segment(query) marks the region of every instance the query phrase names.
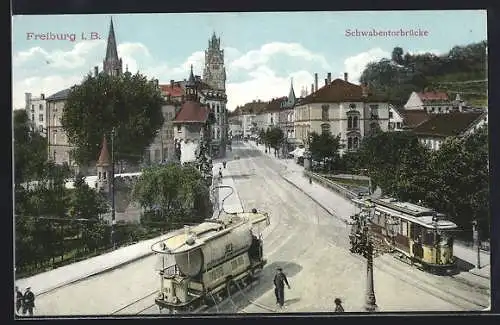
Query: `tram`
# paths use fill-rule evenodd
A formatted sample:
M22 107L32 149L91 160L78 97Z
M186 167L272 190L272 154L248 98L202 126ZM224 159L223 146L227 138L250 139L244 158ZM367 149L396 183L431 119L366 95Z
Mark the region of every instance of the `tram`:
M166 309L170 313L194 312L216 305L236 290L240 290L258 278L264 266L267 262L263 255L263 241L261 231L270 224L268 213L260 213L254 208L252 212L228 213L216 219L210 219L205 222L193 227L186 227L174 233L168 238L154 244L151 248L157 254L159 259L157 269L160 279L160 290L155 302L161 310Z
M383 198L353 199L354 203L361 208L370 209L369 228L371 233L375 236L382 239L396 253L396 257L410 263L419 265L422 269L434 273L445 273L457 267L453 253L453 232L458 228L456 224L446 219L445 215L428 208L408 202L402 202L392 198Z

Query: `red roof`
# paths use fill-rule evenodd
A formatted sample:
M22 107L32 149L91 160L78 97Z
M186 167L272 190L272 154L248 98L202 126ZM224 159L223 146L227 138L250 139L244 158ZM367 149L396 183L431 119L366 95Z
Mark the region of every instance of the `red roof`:
M417 93L421 100L426 101L430 101L441 100L445 101L449 100L448 96L446 93L442 92L426 92L424 93Z
M183 89L180 85L178 86L174 85L173 87L170 85L159 85L159 86L161 90L165 95L169 95L173 97L180 97L184 94L184 90Z
M208 117L209 111L208 107L201 106L199 102L191 101L187 101L182 104L181 108L175 119L172 123L202 123L206 121Z
M107 145L107 141L105 136L104 136L101 149L100 155L97 163L96 166L101 167L105 167L110 165L110 157Z
M324 86L313 93L305 97L300 103L302 105L312 103L326 103L330 102L334 103L358 101L367 102L365 101L374 102L383 102L388 99L376 95L369 88L353 84L341 79L336 79L328 85ZM366 96L363 96L363 88L365 88Z

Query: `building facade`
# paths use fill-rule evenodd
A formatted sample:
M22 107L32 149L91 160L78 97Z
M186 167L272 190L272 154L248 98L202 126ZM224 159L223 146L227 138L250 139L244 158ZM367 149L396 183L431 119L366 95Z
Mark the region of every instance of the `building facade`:
M31 93L25 93L25 109L29 119L31 126L32 131L39 132L42 136L46 136L47 120L47 112L45 95L41 93L40 97L33 97Z
M447 113L453 110L454 104L449 98L447 94L443 92L412 92L407 102L403 107L407 110L422 110L429 113Z
M282 130L286 139L291 139L295 138L294 131L294 108L297 102L293 85L293 79L291 82L289 94L281 103L281 107L279 115L279 126Z
M338 79L330 82L325 78L325 86L304 98L301 103L295 106L295 120L294 124L295 136L304 143L308 142L309 136L312 132L321 133L328 132L335 136L340 136L341 146L340 154L359 149L362 138L378 130L387 131L389 120L389 105L386 99L378 96L369 90L367 86L361 86L353 84L347 81L347 73L344 80Z
M175 155L174 128L173 122L175 118L177 107L174 103L166 101L161 109L164 120L164 122L156 137L146 151L144 159L146 163L152 163L150 162L159 163L165 161L172 161L176 159Z
M439 150L444 142L449 138L454 137L463 137L472 134L479 128L488 124L487 112L452 112L448 114L437 114L432 116L426 121L414 128L412 132L417 135L420 143L432 150Z

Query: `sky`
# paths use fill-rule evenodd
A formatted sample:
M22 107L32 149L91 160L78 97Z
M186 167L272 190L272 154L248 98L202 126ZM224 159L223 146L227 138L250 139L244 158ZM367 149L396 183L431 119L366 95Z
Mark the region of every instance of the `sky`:
M12 32L13 68L13 109L24 108L24 93L31 92L35 97L42 93L47 96L81 82L95 65L102 69L111 16L113 20L119 55L130 72L139 72L150 78L159 79L160 84L168 84L171 79L180 80L188 78L191 63L196 75L203 75L204 53L213 32L221 39L221 46L224 50L227 76L226 87L228 98L227 108L232 111L238 106L257 99L266 101L276 97L288 96L291 80L297 96L314 82L314 73L318 73L319 87L323 85L328 72L332 73L332 79L341 78L346 71L349 81L357 83L367 63L390 57L393 47L402 47L404 52L446 54L452 47L487 40L487 18L485 10L441 11L292 12L252 13L198 13L81 15L14 16ZM393 35L369 36L360 34L372 31L405 31L407 35ZM41 39L40 34L66 36L60 40Z

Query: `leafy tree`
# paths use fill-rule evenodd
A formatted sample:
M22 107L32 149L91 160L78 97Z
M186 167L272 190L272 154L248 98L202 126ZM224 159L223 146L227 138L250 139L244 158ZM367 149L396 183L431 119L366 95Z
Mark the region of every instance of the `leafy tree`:
M150 215L156 215L156 220L169 221L182 221L196 217L199 221L211 215L211 211L201 204L197 203L203 201L203 198L209 198L209 193L208 188L201 177L201 173L194 166L182 166L178 164L165 164L144 169L133 189L132 198L140 204L146 211Z
M14 157L15 184L18 185L24 182L38 179L42 177L47 159L47 140L38 133L32 130L28 116L25 110L15 110L13 114Z
M265 131L265 138L269 147L274 149L276 155L278 149L284 138L284 135L283 130L277 127L272 127Z
M93 162L97 159L104 134L111 139L111 131L115 127L114 147L115 159L135 163L140 161L145 148L150 145L164 121L161 109L163 101L161 93L153 81L149 81L142 75L138 73L134 75L126 73L120 76L110 76L106 74L100 74L96 77L88 75L81 85L72 88L67 100L61 121L63 127L67 134L70 144L76 147L73 153L76 161L81 164Z
M395 47L392 52L392 56L391 57L394 62L398 64L402 64L404 63L403 56L403 49L400 47Z
M77 175L74 181L74 188L70 196L69 203L69 209L68 213L71 217L75 218L98 219L100 215L109 211L108 205L101 194L89 187L85 181L85 178L81 175Z
M484 127L466 138L453 138L445 142L438 151L433 154L430 160L430 168L432 174L428 181L428 191L425 201L437 210L445 212L452 218L464 229L471 229L471 221L475 218L479 218L483 227L487 228L489 217L489 199L488 140L487 129Z
M339 156L338 151L340 147L340 137L334 137L330 132L326 132L319 134L314 131L311 135L311 140L310 147L311 155L313 160L325 163L328 159L331 162L335 160L339 160Z
M399 192L398 182L407 184L409 180L401 179L399 177L409 176L413 176L411 171L404 169L404 162L413 164L413 160L417 166L419 161L425 161L427 154L427 150L419 143L418 139L414 134L407 132L388 132L386 133L380 133L370 137L365 137L362 142L359 152L359 166L368 171L368 175L372 178L372 185L381 187L382 191L389 195L395 195Z

